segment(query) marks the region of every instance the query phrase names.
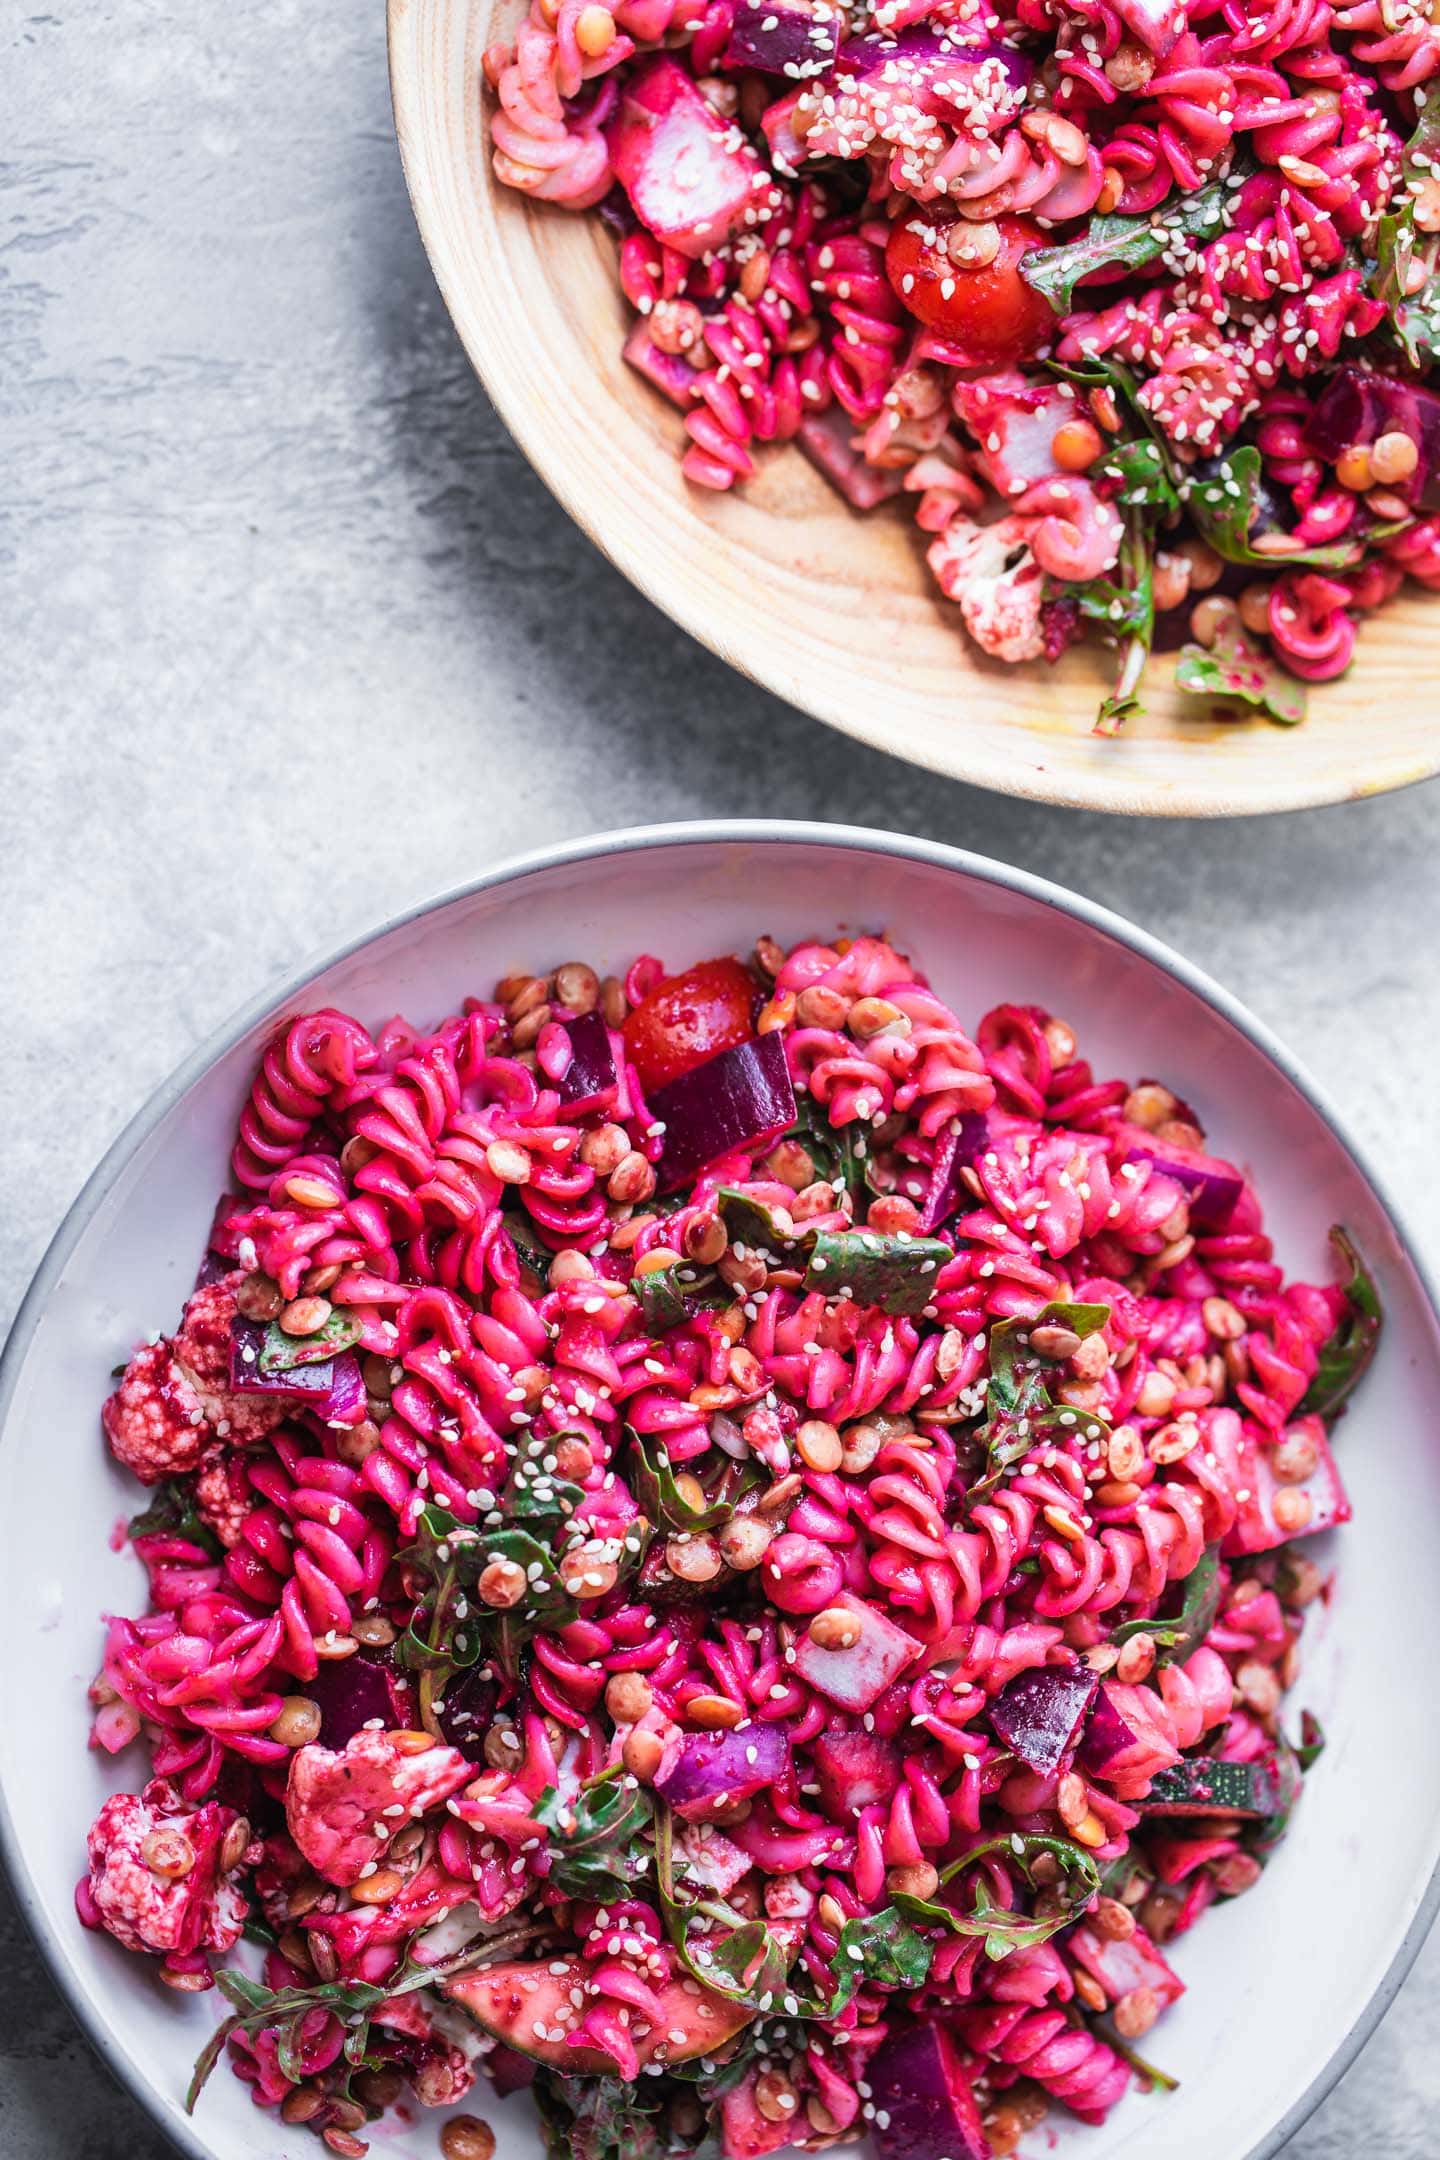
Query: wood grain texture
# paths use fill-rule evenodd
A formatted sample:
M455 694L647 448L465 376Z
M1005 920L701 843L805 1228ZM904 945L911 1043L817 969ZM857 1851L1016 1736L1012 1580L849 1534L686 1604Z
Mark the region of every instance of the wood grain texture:
M516 439L567 510L619 568L687 630L748 675L847 734L934 770L1022 797L1140 815L1235 815L1299 808L1383 792L1440 771L1440 605L1413 586L1363 630L1358 663L1341 682L1312 689L1310 718L1293 731L1258 719L1220 722L1169 686L1170 660L1152 664L1145 715L1115 741L1094 738L1089 721L1110 672L1107 654L1081 649L1051 667L1006 668L979 655L930 581L919 534L901 505L858 517L792 448L762 450L758 479L726 496L692 488L679 473L680 418L620 358L628 313L617 285L614 241L596 216L533 203L494 180L487 150L480 54L514 20L515 0L388 0L391 80L401 153L419 227L440 288L473 364Z

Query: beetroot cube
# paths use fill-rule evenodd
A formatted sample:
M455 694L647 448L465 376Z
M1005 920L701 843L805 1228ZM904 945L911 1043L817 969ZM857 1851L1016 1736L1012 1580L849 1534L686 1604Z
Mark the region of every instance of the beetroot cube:
M774 184L742 131L715 112L681 64L667 56L656 56L627 80L607 135L614 170L643 226L679 253L695 259L724 243L744 221L746 212L767 204Z

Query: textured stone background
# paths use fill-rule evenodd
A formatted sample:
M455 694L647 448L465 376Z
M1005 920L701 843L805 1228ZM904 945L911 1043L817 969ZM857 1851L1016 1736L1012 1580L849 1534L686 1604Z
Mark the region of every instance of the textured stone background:
M0 999L6 1022L0 1066L0 1317L8 1317L66 1204L114 1133L194 1041L296 957L524 845L630 821L732 812L824 817L926 833L1035 867L1139 919L1225 979L1320 1073L1424 1222L1439 1197L1431 1042L1437 1010L1435 790L1267 824L1146 825L1025 807L932 779L847 743L743 682L669 626L579 537L518 457L476 386L433 290L405 199L391 134L379 1L92 0L39 14L12 0L0 12ZM17 1925L0 1905L0 2152L9 2160L160 2160L161 2142L86 2052ZM1435 1946L1362 2061L1290 2149L1294 2160L1433 2156L1440 2062L1431 2037L1440 1979Z

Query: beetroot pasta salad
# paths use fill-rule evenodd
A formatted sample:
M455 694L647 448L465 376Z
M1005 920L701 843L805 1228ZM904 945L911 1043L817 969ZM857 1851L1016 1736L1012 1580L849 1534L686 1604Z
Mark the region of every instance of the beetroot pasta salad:
M1097 1078L1063 1019L1017 1004L966 1028L889 941L869 935L705 960L672 977L649 955L604 981L583 961L507 978L426 1033L322 1009L279 1029L252 1084L200 1275L177 1326L136 1351L102 1413L112 1455L153 1492L127 1533L149 1580L149 1610L108 1621L93 1744L151 1764L98 1812L77 1908L184 1993L218 1987L230 2011L198 2061L190 2105L222 2057L261 2105L352 2156L383 2113L530 2088L554 2153L580 2160L755 2156L872 2138L879 2160L977 2160L1010 2154L1052 2108L1098 2124L1129 2089L1169 2082L1134 2051L1185 1984L1170 1948L1213 1902L1247 1892L1285 1832L1320 1730L1283 1712L1323 1568L1299 1542L1351 1515L1326 1432L1373 1352L1381 1322L1373 1284L1341 1230L1342 1288L1285 1283L1247 1173L1209 1150L1196 1112L1159 1080ZM469 2108L443 2125L445 2160L490 2160L493 2131Z
M601 209L620 234L619 280L637 315L624 356L685 414L684 474L698 486L725 490L755 472L754 444L794 438L859 511L908 492L936 581L981 649L1003 662L1052 659L1087 633L1118 649L1117 681L1097 724L1113 734L1134 711L1151 640L1179 647L1178 685L1291 723L1303 717L1304 686L1350 666L1359 619L1412 577L1440 587L1440 400L1423 386L1440 346L1440 283L1432 276L1440 218L1440 32L1422 0L683 0L534 0L514 39L486 52L496 174L547 201Z

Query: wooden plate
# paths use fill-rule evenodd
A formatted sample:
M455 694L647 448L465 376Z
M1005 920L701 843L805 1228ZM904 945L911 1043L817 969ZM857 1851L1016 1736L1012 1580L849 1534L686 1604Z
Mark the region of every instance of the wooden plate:
M765 451L758 479L726 496L692 488L679 473L680 417L620 359L629 314L617 285L614 241L597 216L534 203L494 180L487 149L480 55L518 16L517 0L388 0L391 77L400 148L417 221L443 296L478 374L521 447L570 514L625 574L688 631L753 679L846 733L933 770L1021 797L1140 815L1230 815L1299 808L1391 790L1440 771L1440 607L1412 586L1363 630L1358 663L1341 682L1312 689L1308 720L1293 730L1261 720L1216 722L1199 701L1169 689L1170 661L1153 662L1145 715L1119 741L1094 738L1090 719L1110 672L1108 654L1072 652L1057 667L1006 668L979 655L930 581L920 536L901 505L857 516L793 448Z

